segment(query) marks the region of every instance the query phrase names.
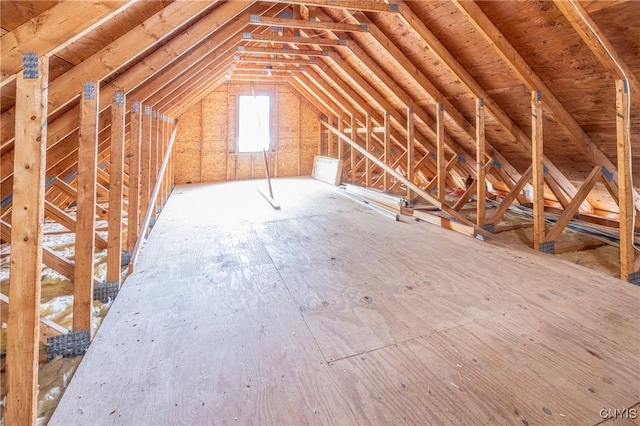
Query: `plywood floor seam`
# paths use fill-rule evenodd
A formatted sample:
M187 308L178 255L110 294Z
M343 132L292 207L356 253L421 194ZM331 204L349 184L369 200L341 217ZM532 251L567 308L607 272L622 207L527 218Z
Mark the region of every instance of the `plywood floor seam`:
M141 254L138 270L129 277L60 402L50 424L162 425L166 424L221 425L492 424L599 424L601 408L629 408L640 401L640 288L540 253L494 246L431 225L399 223L341 196L329 185L307 179L275 179L274 192L283 210L275 212L255 190L258 181L176 187Z

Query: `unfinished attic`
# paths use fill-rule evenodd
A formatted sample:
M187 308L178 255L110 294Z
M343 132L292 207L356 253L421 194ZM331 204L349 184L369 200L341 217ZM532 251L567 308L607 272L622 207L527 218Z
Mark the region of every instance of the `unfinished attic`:
M0 277L2 422L6 426L45 424L207 425L506 424L637 424L640 407L640 52L640 2L628 0L487 1L365 1L357 0L243 1L2 1L1 6L1 145Z

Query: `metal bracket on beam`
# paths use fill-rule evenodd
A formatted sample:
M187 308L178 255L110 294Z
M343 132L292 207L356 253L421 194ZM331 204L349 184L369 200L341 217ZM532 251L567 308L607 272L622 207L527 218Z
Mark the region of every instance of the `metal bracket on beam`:
M73 170L75 171L70 172L67 176L62 179L64 182L68 184L69 183L76 177L78 173L77 170Z
M93 82L85 82L83 86L84 90L83 89L84 95L84 99L87 100L93 100L95 97L95 83Z
M39 78L38 54L31 52L24 52L23 55L23 79L35 79Z
M629 283L640 286L640 271L638 271L629 274L628 279Z
M132 105L132 108L133 112L138 113L140 112L140 102L138 101L134 101Z
M488 232L493 234L495 229L494 224L492 223L488 223L480 227Z
M252 14L250 17L250 22L255 23L259 23L260 21L260 16L255 14Z
M121 259L121 266L125 266L129 265L131 259L131 255L132 255L131 251L124 251L126 252L122 252Z
M493 166L499 169L503 168L502 167L502 163L498 160L494 158L493 159Z
M0 206L3 210L4 209L8 207L12 204L12 198L13 194L12 193L8 193L0 202Z
M69 358L84 355L89 347L90 341L90 334L89 330L82 330L74 332L50 337L47 340L47 349L46 347L48 361L53 360L56 356L61 356L65 358Z
M252 33L250 32L243 32L242 37L244 39L252 39Z
M399 5L396 3L390 3L389 6L389 11L394 12L398 12L399 10Z
M613 175L606 167L602 166L601 168L601 172L607 181L611 182L613 179Z
M467 163L466 162L466 159L462 154L458 154L458 161L463 164Z
M543 253L551 254L555 254L555 241L549 241L547 242L543 242L540 244L539 251Z
M548 175L549 173L549 168L548 170L547 166L543 165L543 171L544 175Z
M93 298L102 302L103 303L107 303L111 300L114 300L119 290L119 283L116 281L110 281L108 282L95 284L93 290L94 294Z

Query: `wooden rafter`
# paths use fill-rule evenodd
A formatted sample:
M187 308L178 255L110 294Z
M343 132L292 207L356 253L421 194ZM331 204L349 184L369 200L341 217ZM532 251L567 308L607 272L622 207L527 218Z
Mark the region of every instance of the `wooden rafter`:
M67 2L62 2L47 10L10 32L2 36L0 68L2 82L0 88L11 80L7 80L21 70L22 62L21 58L22 52L34 52L42 56L50 56L63 49L90 32L99 27L114 16L136 3L132 1L117 0L119 1Z
M627 78L633 104L640 109L640 82L632 70L619 55L614 47L609 41L602 30L598 26L592 18L586 8L579 1L573 0L554 0L554 4L558 8L598 59L603 66L616 78L622 80Z
M483 12L475 1L451 0L469 20L477 31L482 35L507 64L527 86L531 90L539 90L542 94L543 102L548 111L554 115L559 123L566 128L574 141L592 160L596 164L605 167L614 178L613 182L617 184L617 169L609 159L591 139L572 115L566 109L542 80L526 61L516 50L508 40ZM633 189L635 209L640 210L640 195Z
M430 49L442 62L461 82L475 97L484 99L487 110L500 124L504 128L517 139L520 145L527 153L531 153L531 139L511 118L493 98L456 58L452 55L429 28L412 11L410 2L398 3L399 15L424 41ZM551 176L569 196L573 196L577 193L577 189L549 159L545 157L545 164ZM581 212L592 213L594 208L586 201L581 207Z

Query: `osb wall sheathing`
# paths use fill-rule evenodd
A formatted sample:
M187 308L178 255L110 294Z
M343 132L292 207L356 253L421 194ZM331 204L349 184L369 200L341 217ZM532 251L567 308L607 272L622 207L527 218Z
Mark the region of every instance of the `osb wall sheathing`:
M271 177L302 176L311 174L314 156L319 153L320 133L320 125L317 115L287 85L269 84L249 84L232 83L222 85L179 118L180 124L176 142L175 177L175 184L210 182L259 178L265 178L265 171L263 153L237 153L237 100L239 95L269 95L271 99L271 150L267 153Z

